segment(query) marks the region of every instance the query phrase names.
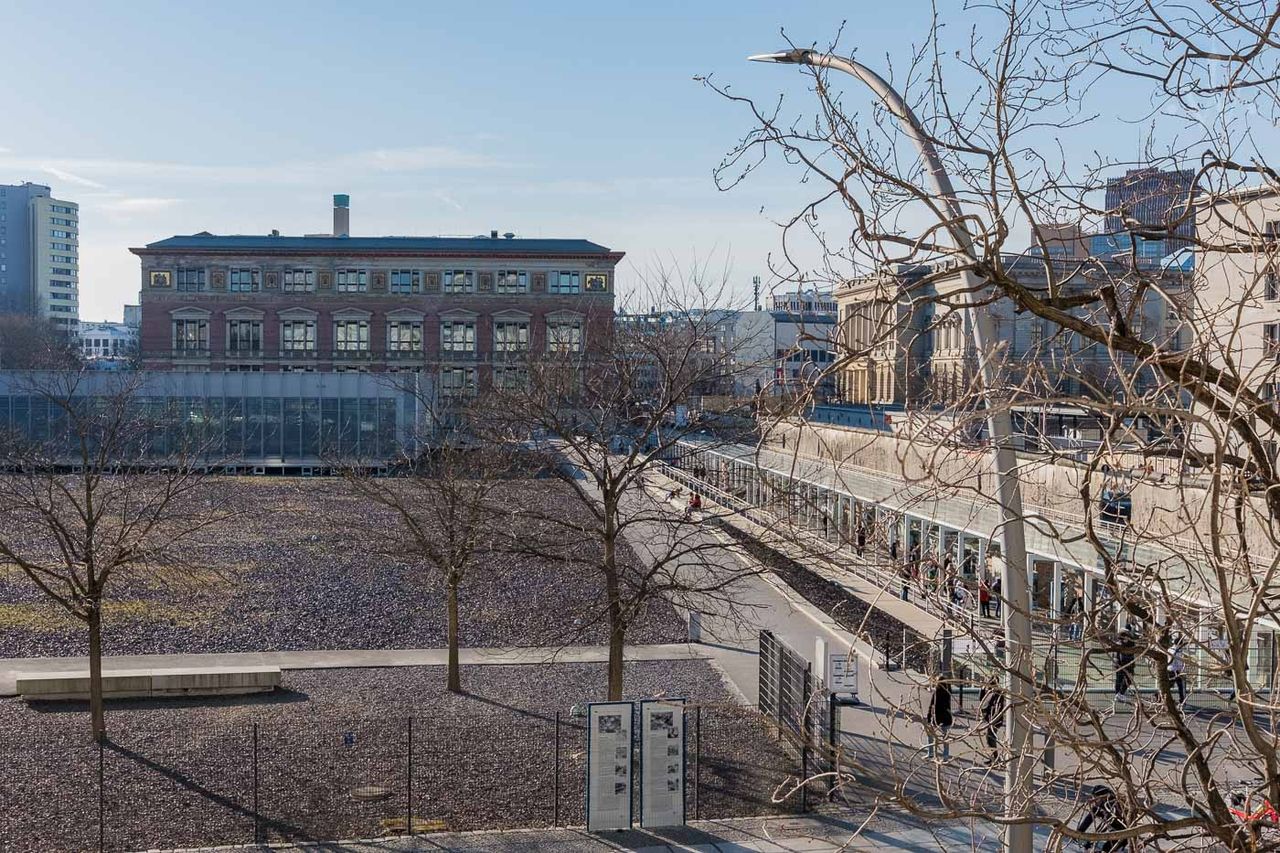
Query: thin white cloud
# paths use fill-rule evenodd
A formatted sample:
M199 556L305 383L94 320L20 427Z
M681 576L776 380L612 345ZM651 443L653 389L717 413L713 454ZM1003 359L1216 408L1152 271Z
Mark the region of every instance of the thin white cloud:
M95 181L51 165L45 164L40 167L40 170L63 182L95 189L106 189L105 185Z
M216 165L177 162L81 158L40 158L22 157L0 148L0 169L16 172L44 172L64 182L95 189L105 189L105 182L115 185L140 181L216 185L303 185L353 179L363 174L407 174L419 172L502 168L508 164L480 152L449 146L414 146L360 151L321 160L253 165L238 164Z
M96 207L109 212L131 214L142 214L156 212L170 208L179 203L179 199L158 197L120 197L106 200L96 203Z

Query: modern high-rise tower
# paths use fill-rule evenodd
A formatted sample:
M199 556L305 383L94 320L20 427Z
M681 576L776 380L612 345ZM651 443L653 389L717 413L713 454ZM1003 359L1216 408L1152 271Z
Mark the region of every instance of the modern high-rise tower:
M78 240L79 228L77 203L53 199L50 187L28 182L17 185L0 185L0 313L20 313L45 318L69 333L75 332L78 322Z

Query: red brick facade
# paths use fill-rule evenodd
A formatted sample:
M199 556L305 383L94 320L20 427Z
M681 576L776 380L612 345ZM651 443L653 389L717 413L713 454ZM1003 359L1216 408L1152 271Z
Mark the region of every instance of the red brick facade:
M486 366L494 362L494 325L500 320L528 323L529 348L536 353L547 349L547 321L580 324L583 349L589 352L612 333L614 268L622 253L609 252L572 255L527 254L517 251L519 240L502 241L502 251L463 255L437 253L288 253L244 250L174 251L155 245L133 250L142 260L142 319L140 347L145 368L194 370L310 368L315 370L412 368L427 365ZM443 319L475 323L475 353L441 353L440 330ZM284 319L315 321L314 352L291 352L281 349L281 325ZM338 352L334 345L335 323L342 318L368 322L368 351ZM259 352L228 352L228 321L236 318L260 322L261 347ZM388 353L388 323L396 321L421 322L422 349ZM175 320L195 320L207 338L207 347L191 351L175 345ZM412 269L420 275L421 294L389 293L391 272ZM367 292L336 292L336 272L348 268L367 272ZM472 293L442 293L442 275L452 269L472 271ZM515 269L525 274L527 293L497 293L495 272ZM314 292L284 292L284 270L306 270L314 273ZM252 292L229 292L229 270L255 269L259 290ZM561 271L575 273L578 285L593 292L549 293ZM179 271L188 276L203 270L203 291L179 291Z

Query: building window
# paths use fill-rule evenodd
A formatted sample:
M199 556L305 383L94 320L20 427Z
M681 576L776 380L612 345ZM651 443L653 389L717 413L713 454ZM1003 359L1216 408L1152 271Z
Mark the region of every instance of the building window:
M583 337L581 321L549 321L547 328L548 350L554 353L577 353L582 351L582 345Z
M504 294L523 294L528 292L528 273L523 270L500 270L495 273L495 288L497 293Z
M229 352L239 354L260 354L262 349L262 322L258 320L250 320L234 319L228 321L227 327L228 331L227 348Z
M368 276L368 271L364 269L346 269L337 271L336 278L336 291L341 292L367 292Z
M1263 334L1264 354L1265 358L1280 359L1280 324L1273 323L1263 324Z
M204 319L182 319L173 321L174 329L173 338L175 351L186 352L207 353L209 348L208 327L208 321Z
M206 272L204 268L181 268L177 270L176 287L179 291L197 292L206 290Z
M443 321L441 325L441 349L446 352L453 353L474 353L476 346L476 324L471 321Z
M281 349L285 352L314 352L316 348L316 322L312 320L287 320L282 322L281 329Z
M576 271L551 272L549 286L550 293L567 294L576 294L581 292L580 283L580 273Z
M369 320L340 320L335 322L334 349L340 352L366 352L370 350L369 327Z
M415 294L421 292L421 270L404 269L391 271L390 278L390 289L392 293L403 294Z
M57 239L70 239L76 237L74 232L58 229L51 229L50 234L51 237Z
M282 287L285 292L313 292L315 288L315 273L313 269L300 268L284 270Z
M1273 270L1269 270L1264 275L1264 299L1271 302L1280 301L1280 274Z
M525 321L501 321L494 324L494 351L499 352L522 352L528 350L529 338L529 324Z
M443 289L444 293L462 294L474 292L474 275L472 270L448 270L443 273Z
M260 290L260 270L246 268L244 269L233 269L229 271L228 290L234 292L256 292Z
M441 371L441 390L447 396L468 396L474 394L476 387L476 369L471 367L463 367L459 368L448 368Z
M499 365L494 367L493 378L494 387L503 390L518 390L528 386L528 375L523 365Z
M422 343L423 325L421 321L389 321L387 332L387 348L389 352L405 353L422 351Z

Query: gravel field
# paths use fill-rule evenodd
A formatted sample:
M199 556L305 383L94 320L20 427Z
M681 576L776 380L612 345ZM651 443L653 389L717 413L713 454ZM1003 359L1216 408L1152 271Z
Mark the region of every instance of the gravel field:
M445 645L444 588L436 574L373 555L367 538L391 527L392 515L353 496L340 479L239 478L211 480L212 500L222 491L243 505L244 513L235 523L218 529L197 551L201 564L217 570L217 580L177 590L133 581L115 587L114 601L107 611L104 641L106 654L186 653L325 649L430 648ZM504 555L485 556L468 574L461 596L462 645L480 647L605 643L607 635L598 615L598 576L546 562ZM0 574L0 657L87 655L86 630L46 602L24 576ZM626 641L637 644L681 641L687 633L675 611L664 603L655 603L634 625ZM563 501L552 481L530 480L511 484L507 500L514 506L550 506Z
M257 822L262 839L320 840L402 833L409 799L411 731L413 818L450 830L550 826L555 815L558 774L559 824L579 825L584 821L585 731L569 711L575 705L600 698L606 678L603 664L563 664L537 667L465 667L466 696L445 693L441 668L290 671L284 689L270 697L246 697L206 703L116 702L107 708L111 743L102 751L105 850L128 850L252 842ZM0 701L0 752L6 768L0 782L0 850L11 853L92 849L98 842L98 748L89 744L84 706L48 705L35 710L14 699ZM772 813L771 791L795 769L754 714L734 704L717 670L704 661L628 663L626 682L629 697L682 696L701 706L700 722L688 711L687 808L693 819L695 796L703 819ZM370 786L387 798L363 803L351 792ZM558 751L556 711L561 711Z

